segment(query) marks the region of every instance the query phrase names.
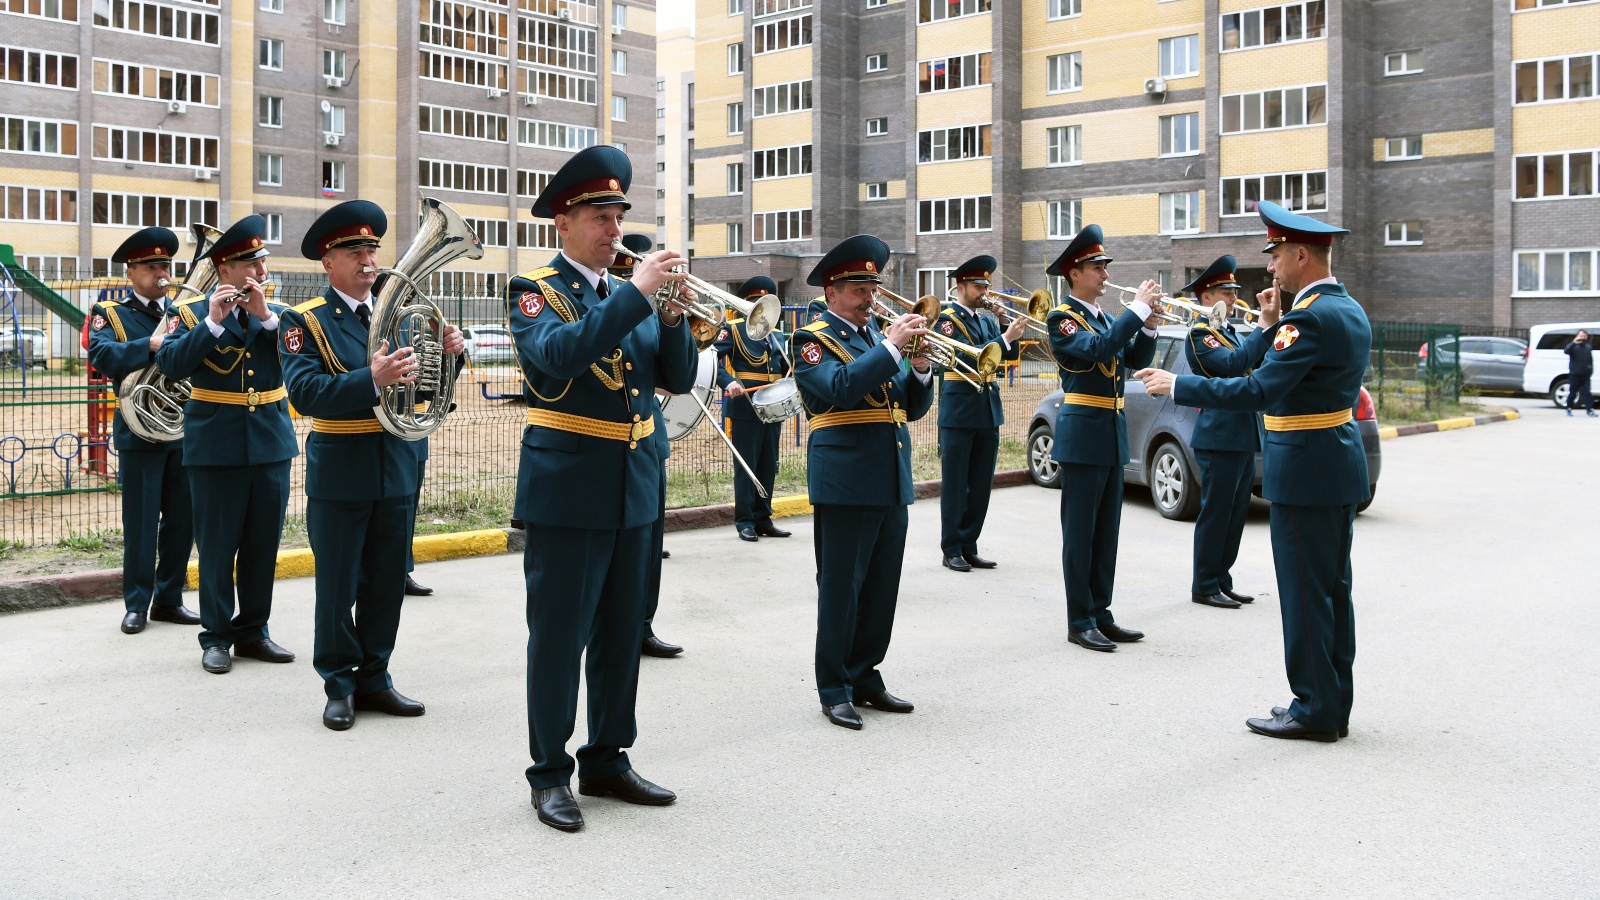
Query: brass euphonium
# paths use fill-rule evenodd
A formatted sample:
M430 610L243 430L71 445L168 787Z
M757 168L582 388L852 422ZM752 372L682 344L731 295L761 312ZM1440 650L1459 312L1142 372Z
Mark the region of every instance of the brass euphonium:
M369 332L367 359L369 366L385 340L391 352L403 346L411 347L419 364L415 380L381 387L375 416L386 431L407 441L423 440L443 423L453 404L457 367L444 351L444 337L448 323L440 306L421 285L436 271L458 258L481 259L484 251L480 241L461 216L440 200L424 196L419 203L421 220L416 235L394 267L381 270L373 291L373 310Z
M152 364L125 377L117 387L118 407L125 423L134 434L147 441L165 443L181 439L184 434L184 408L190 396L189 381L168 378L156 365ZM187 294L203 296L216 285L218 278L214 264L205 253L221 234L216 228L195 222L191 227L197 246L196 254L185 281L176 286L177 295L172 303ZM156 327L163 332L172 313L169 307ZM165 291L172 287L166 278L157 283Z

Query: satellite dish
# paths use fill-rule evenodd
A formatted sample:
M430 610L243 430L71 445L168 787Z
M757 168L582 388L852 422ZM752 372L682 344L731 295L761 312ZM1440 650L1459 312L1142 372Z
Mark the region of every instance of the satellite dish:
M320 106L321 111L325 113L330 111L332 106L330 101L326 99L321 101Z

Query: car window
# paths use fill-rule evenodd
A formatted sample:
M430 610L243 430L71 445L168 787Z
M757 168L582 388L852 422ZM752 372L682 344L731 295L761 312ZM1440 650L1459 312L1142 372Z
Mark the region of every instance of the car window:
M1158 340L1157 358L1154 364L1158 367L1170 372L1175 370L1178 361L1183 355L1178 339L1165 337Z
M1461 341L1461 352L1466 353L1488 354L1492 352L1492 345L1487 339L1479 338L1463 338Z
M1524 349L1524 345L1516 341L1505 339L1493 339L1491 343L1493 353L1502 356L1522 356Z
M1536 349L1562 349L1576 337L1576 330L1572 331L1551 331L1541 336Z
M1449 353L1454 353L1457 349L1457 339L1453 338L1445 338L1436 340L1434 346L1439 351Z

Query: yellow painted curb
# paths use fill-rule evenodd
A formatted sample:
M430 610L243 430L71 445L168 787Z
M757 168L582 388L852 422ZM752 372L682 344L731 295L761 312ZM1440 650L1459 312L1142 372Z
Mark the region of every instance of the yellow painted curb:
M808 499L808 495L792 495L774 498L772 501L773 517L808 515L812 514L814 510Z
M1475 417L1456 417L1434 421L1438 431L1443 431L1452 430L1474 426L1477 423Z
M505 553L507 549L507 534L503 529L484 530L420 536L413 539L413 559L422 562ZM275 569L275 579L306 577L314 575L315 563L312 551L308 547L280 550ZM188 567L186 581L188 589L198 589L198 563L191 560Z
M1385 427L1380 427L1378 433L1380 439L1389 439L1398 437L1398 428L1394 426L1389 426Z

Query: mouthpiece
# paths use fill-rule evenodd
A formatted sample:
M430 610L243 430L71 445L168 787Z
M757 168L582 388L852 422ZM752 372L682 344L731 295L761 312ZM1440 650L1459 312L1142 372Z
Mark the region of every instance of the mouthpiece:
M163 277L158 279L157 284L158 288L165 290L170 286L170 279Z
M369 265L366 265L361 268L361 274L370 274L378 272L377 268Z

